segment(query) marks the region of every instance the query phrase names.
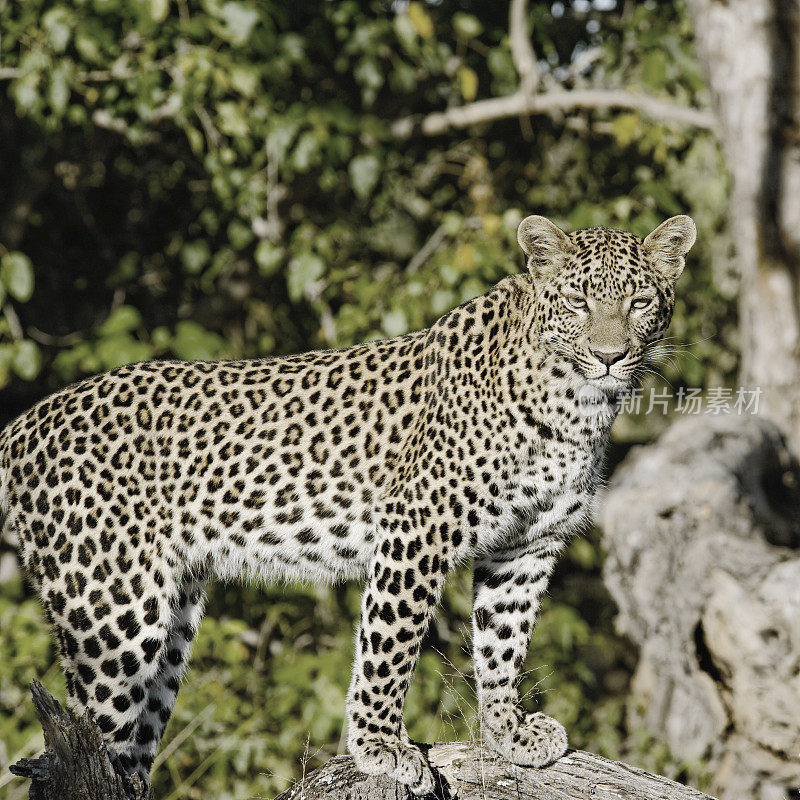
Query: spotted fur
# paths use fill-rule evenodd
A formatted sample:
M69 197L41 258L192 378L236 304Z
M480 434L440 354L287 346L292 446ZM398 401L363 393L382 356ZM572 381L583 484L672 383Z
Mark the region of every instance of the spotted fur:
M340 350L253 361L139 363L99 375L54 394L11 423L0 435L0 499L6 524L18 534L23 564L37 589L59 644L71 705L90 710L126 770L147 774L171 711L200 619L207 580L366 579L347 706L350 750L364 773L391 775L420 794L433 787L430 766L402 727L402 707L424 633L452 565L474 558L474 660L483 734L491 745L516 764L540 766L564 754L567 734L555 720L522 710L516 688L539 604L560 549L587 518L618 393L631 385L650 345L661 337L673 312L673 286L695 234L691 219L673 218L644 240L602 227L567 235L541 217L530 217L519 227L529 269L445 315L428 330Z

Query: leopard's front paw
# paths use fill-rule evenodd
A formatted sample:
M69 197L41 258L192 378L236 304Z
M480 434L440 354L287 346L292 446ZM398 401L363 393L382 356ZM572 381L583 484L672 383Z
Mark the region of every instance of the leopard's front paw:
M433 791L434 779L432 771L425 757L419 748L407 741L403 741L399 738L391 740L374 737L350 743L349 749L356 765L361 772L370 775L387 775L407 786L416 795L426 795Z
M520 766L543 767L563 756L568 747L567 735L563 726L555 720L541 713L522 713L510 715L504 720L494 720L489 724L484 724L483 734L489 745L512 763Z

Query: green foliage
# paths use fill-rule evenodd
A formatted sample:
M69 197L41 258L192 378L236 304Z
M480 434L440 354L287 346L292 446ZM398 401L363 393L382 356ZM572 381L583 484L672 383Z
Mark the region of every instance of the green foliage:
M343 345L420 328L522 266L515 230L525 213L545 213L568 229L603 224L645 235L669 214L691 213L701 232L681 283L673 333L684 346L662 370L674 387L730 382L736 368L735 282L724 219L729 183L719 150L710 133L650 121L633 112L577 111L564 118L511 119L434 137L397 140L392 121L512 92L518 81L507 37L507 4L488 2L255 2L244 0L32 0L1 3L0 133L5 146L0 234L0 425L46 393L80 377L139 359L253 357ZM216 587L156 773L157 797L225 797L270 796L338 749L359 590L313 591ZM613 609L598 580L599 546L594 538L575 543L540 619L523 689L569 728L573 744L619 756L626 731L624 707L633 654L613 633ZM632 4L603 13L531 2L532 37L547 88L555 83L627 88L690 105L704 100L682 1ZM466 737L476 732L466 628L470 602L469 578L462 573L451 580L406 706L409 731L419 739ZM18 587L3 586L0 597L0 794L9 789L8 760L34 751L42 741L24 687L36 675L62 698L64 691L37 604ZM653 435L652 419L630 419L616 429L621 445ZM649 754L663 768L670 758L639 733L638 761Z
M583 112L564 122L536 119L535 141L515 119L431 139L397 140L389 124L396 118L512 91L517 81L508 46L506 13L494 4L412 3L398 12L379 2L304 3L113 1L71 3L34 0L0 5L7 98L0 117L17 152L10 161L0 283L9 309L23 324L0 321L0 383L29 399L14 379L37 380L36 394L88 373L142 358L250 356L342 345L428 324L453 305L475 295L521 265L513 225L530 210L549 214L568 227L610 223L644 235L667 215L688 210L697 217L702 235L682 288L675 330L689 348L667 372L669 381L730 380L736 363L731 301L737 285L730 273L723 218L728 181L712 137L684 127L653 124L634 113ZM555 78L586 48L600 47L591 68L604 82L696 104L704 90L688 45L689 26L679 4L640 4L623 13L596 13L591 34L579 12L554 16L547 3L532 4L534 43ZM438 245L428 259L413 259L435 231Z

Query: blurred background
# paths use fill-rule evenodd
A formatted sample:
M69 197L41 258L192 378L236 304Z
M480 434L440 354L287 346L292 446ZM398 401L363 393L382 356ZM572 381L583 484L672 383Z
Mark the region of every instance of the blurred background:
M539 212L569 230L601 224L645 235L668 216L687 212L697 221L699 235L681 282L672 331L675 353L649 379L655 387L733 387L739 367L738 285L728 220L731 183L684 2L613 0L505 3L488 0L294 2L239 0L2 0L0 9L0 425L72 380L130 362L153 358L209 359L277 355L350 344L418 329L523 267L514 232L523 215ZM342 722L359 588L216 586L153 777L159 799L270 797L342 748ZM709 781L701 759L680 758L628 712L637 648L614 631L615 606L602 583L600 534L596 531L574 543L557 574L534 638L524 690L534 704L566 725L572 744L705 786ZM60 698L64 690L42 615L5 542L0 567L0 797L21 798L27 790L8 775L7 765L43 746L26 687L37 676ZM408 732L419 740L464 738L477 733L469 648L470 577L467 571L451 579L407 703ZM632 444L650 441L668 422L668 416L627 414L615 425L610 471Z

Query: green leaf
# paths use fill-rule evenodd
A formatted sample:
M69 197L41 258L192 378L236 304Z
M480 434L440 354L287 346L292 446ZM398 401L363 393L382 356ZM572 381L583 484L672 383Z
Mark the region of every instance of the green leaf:
M27 302L32 296L34 285L34 274L30 259L24 253L13 251L4 255L0 261L0 279L10 295L20 302Z
M227 229L228 239L235 250L239 251L244 249L252 240L254 236L252 229L249 225L245 224L242 220L234 219L229 224Z
M377 157L371 154L366 154L352 159L348 168L351 184L355 193L360 199L364 199L369 196L376 185L380 176L381 166Z
M10 379L14 356L16 346L11 344L0 345L0 387L7 385Z
M38 345L34 342L30 340L24 340L15 344L15 349L12 364L12 366L17 375L24 380L33 380L39 373L41 366L41 354Z
M163 22L166 18L169 12L169 0L148 0L148 9L149 15L152 21L157 24Z
M184 268L187 273L194 275L200 273L209 260L211 255L209 246L205 240L199 239L194 241L185 243L181 249L180 256Z
M112 369L127 364L149 359L153 354L153 349L150 344L136 340L127 333L120 333L100 340L97 344L95 350L96 355L104 370Z
M458 36L464 39L471 39L480 36L483 31L483 27L478 18L471 14L460 12L456 12L453 16L452 20L453 26Z
M416 27L407 14L397 14L394 19L394 24L395 32L399 41L407 51L412 53L417 49L416 45L418 33Z
M186 320L177 323L171 347L173 351L179 358L189 360L208 360L218 358L226 352L226 341L215 332L209 331L193 321Z
M621 146L626 146L637 140L639 135L640 125L640 117L636 112L620 113L613 119L612 126L613 134Z
M422 2L410 2L407 13L410 20L421 37L426 38L431 38L434 34L434 27L432 19L425 9Z
M273 244L267 240L262 240L256 247L254 256L260 272L265 276L269 276L277 272L283 260L284 254L284 249Z
M218 13L225 23L229 41L234 44L239 45L245 44L258 20L258 11L240 2L225 2Z
M498 47L491 49L487 57L487 65L493 76L498 79L503 81L510 82L516 80L516 72L511 55L507 50Z
M266 147L269 158L274 158L279 163L283 161L285 157L289 147L293 141L300 127L299 121L283 119L279 117L277 122L273 126L267 137L266 143Z
M461 94L464 100L469 102L475 99L478 89L478 76L473 70L465 66L460 66L457 72Z
M354 76L359 84L369 89L376 90L382 86L384 81L384 75L376 60L372 58L363 58L356 66L354 70Z
M291 260L289 264L287 278L287 287L290 298L295 302L301 299L307 286L322 277L325 271L325 265L321 258L311 253L306 252Z
M108 337L130 332L138 328L141 323L141 314L135 307L128 305L122 305L113 311L100 327L97 332L104 337Z
M68 62L61 62L52 72L50 79L50 84L48 94L48 98L51 106L56 113L61 114L66 110L71 94L71 90L69 82L71 74Z
M305 172L318 161L319 143L317 136L311 132L305 132L299 139L293 151L291 162L295 169L299 172Z
M42 16L42 27L47 32L50 46L54 52L61 53L65 50L71 37L73 24L68 11L63 6L59 6L48 11Z

